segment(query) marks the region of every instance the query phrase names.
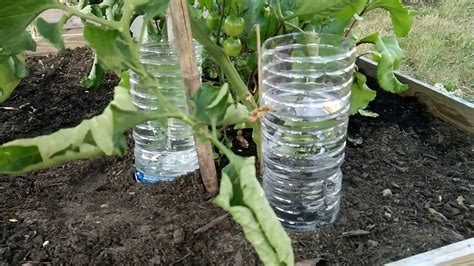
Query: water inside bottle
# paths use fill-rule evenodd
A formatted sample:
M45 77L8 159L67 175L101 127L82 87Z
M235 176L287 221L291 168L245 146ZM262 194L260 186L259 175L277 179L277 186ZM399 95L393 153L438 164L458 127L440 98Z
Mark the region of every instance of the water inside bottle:
M336 219L339 208L342 173L340 167L344 158L345 138L348 120L347 115L349 104L349 93L342 97L339 90L323 89L318 89L316 85L314 90L299 90L300 84L289 83L282 86L273 86L265 91L262 96L262 102L273 110L262 119L263 143L263 159L265 163L263 184L266 195L278 217L286 228L303 231L310 230L332 223Z

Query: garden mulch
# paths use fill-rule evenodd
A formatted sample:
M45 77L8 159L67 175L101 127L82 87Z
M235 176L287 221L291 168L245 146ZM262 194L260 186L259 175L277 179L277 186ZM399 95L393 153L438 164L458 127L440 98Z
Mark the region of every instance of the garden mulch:
M245 239L239 226L228 217L203 232L193 233L198 229L224 214L223 210L213 205L205 193L198 172L179 178L176 182L143 185L133 180L133 151L121 158L97 158L72 162L53 168L19 176L0 175L0 265L31 264L113 264L250 265L259 264L258 258ZM432 116L412 98L404 98L379 92L379 96L368 108L379 114L380 118L370 118L357 115L351 118L344 173L341 213L336 223L326 228L307 233L290 233L297 261L310 260L319 264L383 264L474 236L474 137ZM72 127L84 119L100 113L111 99L114 85L119 81L109 74L104 85L86 90L80 86L80 79L86 74L92 63L92 54L85 48L67 51L55 56L28 58L30 75L22 82L10 99L0 105L0 144L17 138L32 137L50 133L63 127ZM234 140L233 149L244 154L254 154L254 144L246 148ZM251 142L248 131L244 135Z

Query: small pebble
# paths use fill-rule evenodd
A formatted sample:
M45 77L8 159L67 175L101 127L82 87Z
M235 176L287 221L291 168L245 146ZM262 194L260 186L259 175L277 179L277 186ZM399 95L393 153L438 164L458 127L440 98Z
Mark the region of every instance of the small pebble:
M179 228L180 229L175 230L173 234L173 242L177 244L179 244L183 242L184 242L185 236L183 229Z
M388 212L385 212L384 215L386 218L391 219L392 215Z
M386 189L382 191L383 198L384 197L392 197L393 195L391 190L390 189Z
M364 171L361 175L362 178L367 178L369 175L369 173L365 172Z
M371 247L376 247L380 244L376 241L372 240L368 240L367 243L368 246Z
M392 220L395 222L399 222L401 220L397 217Z
M104 204L100 205L100 208L108 208L109 205L107 204Z
M44 247L46 247L49 243L49 241L47 240L41 245Z

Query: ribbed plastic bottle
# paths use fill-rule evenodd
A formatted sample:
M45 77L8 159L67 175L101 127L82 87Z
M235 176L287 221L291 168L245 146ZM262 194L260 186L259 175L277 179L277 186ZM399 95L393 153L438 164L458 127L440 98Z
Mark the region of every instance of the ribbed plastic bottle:
M342 177L341 166L344 160L345 142L347 132L349 104L353 72L355 64L355 47L353 42L340 36L312 33L296 33L272 38L264 42L262 55L263 81L260 105L270 107L271 111L262 118L264 172L263 170L263 185L267 198L283 225L289 229L299 231L313 230L334 222L339 212Z
M199 168L191 127L176 119L169 119L149 121L135 126L133 132L135 143L134 153L135 157L135 177L138 182L145 183L153 183L157 181L172 181L177 177ZM142 84L136 74L131 75L131 92L134 105L143 112L156 112L161 113L165 112L165 108L157 103L156 91L158 91L174 105L183 111L188 113L184 84L181 72L179 59L176 48L164 42L145 43L141 49L141 61L145 68L157 78L158 82L154 87L147 87ZM197 62L200 70L202 46L196 45Z

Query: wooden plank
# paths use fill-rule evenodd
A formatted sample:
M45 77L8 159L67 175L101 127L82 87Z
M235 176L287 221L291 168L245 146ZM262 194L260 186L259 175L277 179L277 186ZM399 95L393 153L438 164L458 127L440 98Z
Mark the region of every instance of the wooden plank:
M59 51L58 50L45 40L40 37L34 39L37 45L37 48L35 52L27 52L28 57L29 56L38 56L45 55L51 53L56 53ZM78 34L73 34L63 35L63 39L65 44L65 47L68 48L73 49L79 47L83 47L87 44L83 38L82 33Z
M386 266L426 266L430 265L449 266L474 265L474 237L469 239L452 244L433 250L410 257L397 261L386 264Z
M470 133L474 133L474 104L445 92L441 91L426 83L415 79L407 75L400 72L395 72L395 76L403 83L407 84L409 86L409 90L401 94L403 96L412 96L417 97L419 101L426 105L429 112L438 117L446 121L455 125L459 128ZM362 57L357 60L357 64L360 70L369 77L376 78L376 63L369 59Z
M49 9L40 14L40 16L48 22L52 23L53 22L57 22L65 13L64 11L57 9ZM73 16L66 22L63 28L65 29L76 28L81 28L82 26L81 19L75 16Z

